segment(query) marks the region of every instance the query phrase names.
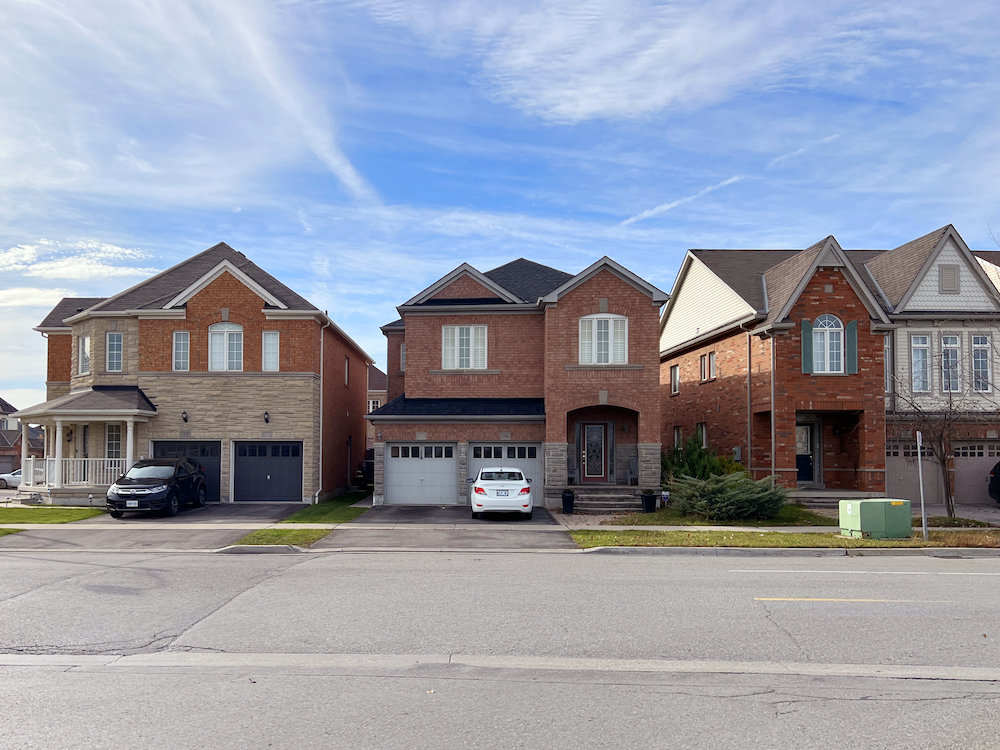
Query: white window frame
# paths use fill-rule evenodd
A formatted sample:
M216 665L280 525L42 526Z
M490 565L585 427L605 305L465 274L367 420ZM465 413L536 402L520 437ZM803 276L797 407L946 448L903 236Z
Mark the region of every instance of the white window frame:
M280 371L280 332L273 330L262 331L262 342L261 357L262 371L273 372ZM269 337L273 337L274 341L274 354L273 363L269 364L268 359L267 344Z
M716 379L716 352L711 350L708 354L708 379L712 380Z
M90 336L81 336L78 340L78 375L85 375L90 373L91 361Z
M971 380L973 391L979 393L988 393L992 392L992 339L989 334L981 333L971 333ZM979 354L983 354L982 358L985 363L986 375L986 387L982 388L978 387L980 381L977 376L976 367L976 361ZM977 339L982 339L982 342L977 343Z
M673 365L669 368L670 380L670 391L671 395L675 395L679 393L680 389L680 369L679 365Z
M110 331L106 333L106 372L123 372L124 346L124 337L122 332ZM117 337L117 367L112 367L112 338Z
M209 326L209 371L243 371L243 327L237 323L221 322ZM234 362L234 346L238 342L238 367L232 366ZM216 360L220 353L219 346L224 365L220 368Z
M910 349L909 357L910 365L910 383L911 391L915 393L927 393L932 391L931 338L929 334L910 334ZM925 356L923 360L922 375L924 381L922 387L918 387L917 372L914 353L919 350L925 352Z
M381 404L380 399L368 399L368 413L371 413L380 408Z
M708 448L707 431L707 422L701 422L696 424L696 435L700 437L701 443L702 448Z
M842 321L836 316L826 312L815 319L812 327L813 345L813 374L845 374L846 356L846 345L845 327ZM839 366L835 368L831 365L833 353L837 354ZM833 347L836 341L837 347Z
M683 435L681 426L673 426L673 439L675 448L682 448L683 444Z
M628 320L626 316L602 313L580 317L578 327L578 364L583 365L591 365L595 366L628 364ZM601 352L601 323L606 323L606 351Z
M120 423L106 423L105 428L105 458L112 459L118 459L122 458L122 427ZM112 433L116 433L117 437L117 441L112 441ZM114 444L118 444L115 449L111 448Z
M442 354L441 361L443 370L480 370L487 369L488 359L488 327L484 325L473 325L452 325L442 326ZM463 354L463 347L468 350Z
M954 333L942 333L940 338L941 352L941 390L943 394L962 393L961 353L962 349L962 335ZM953 339L954 343L945 344L947 339ZM953 362L949 363L953 356Z
M185 331L176 330L172 332L172 370L185 372L190 370L190 331ZM178 366L179 362L178 356L179 354L179 336L184 337L184 355L183 366Z
M406 347L405 343L400 344L400 372L405 372L406 366Z

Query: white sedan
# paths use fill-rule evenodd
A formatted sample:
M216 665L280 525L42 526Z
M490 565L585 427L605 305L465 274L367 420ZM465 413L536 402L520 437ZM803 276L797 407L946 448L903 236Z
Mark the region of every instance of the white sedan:
M487 467L480 470L478 476L471 480L472 491L471 496L473 518L479 518L483 512L520 512L525 519L532 519L533 499L530 485L532 481L524 477L520 469L501 467Z
M0 474L0 489L12 488L16 489L21 482L21 469L18 469L8 474Z

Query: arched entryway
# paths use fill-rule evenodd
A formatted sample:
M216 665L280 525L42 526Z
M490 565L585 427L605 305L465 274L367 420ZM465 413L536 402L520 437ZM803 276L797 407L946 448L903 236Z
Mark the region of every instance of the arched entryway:
M571 484L600 484L633 485L638 483L638 432L639 416L637 412L623 407L601 405L581 408L567 412L566 419L567 463L568 477Z

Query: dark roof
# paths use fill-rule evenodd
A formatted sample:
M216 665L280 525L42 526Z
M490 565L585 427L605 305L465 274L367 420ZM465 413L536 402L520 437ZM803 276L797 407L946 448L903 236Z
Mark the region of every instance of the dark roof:
M931 254L951 225L948 225L926 235L904 244L869 261L867 265L892 306L896 306L909 288Z
M18 410L11 405L11 404L2 398L0 398L0 414L9 414Z
M506 302L505 300L495 296L493 297L469 298L443 298L431 299L418 304L429 306L467 305L502 304Z
M22 410L29 415L57 412L131 410L156 412L156 408L143 391L136 386L114 385L96 385L85 389L73 391L66 395Z
M21 435L21 429L8 429L6 430L0 430L0 447L13 447L18 441ZM29 427L29 447L36 448L41 448L44 446L41 429L34 427Z
M522 258L516 260L484 273L485 276L526 302L535 303L540 298L566 283L574 275Z
M537 416L541 417L545 416L544 399L540 398L407 398L403 395L394 399L372 413L379 416L526 416Z
M973 255L986 261L994 265L1000 266L1000 251L973 251Z
M383 328L390 327L402 327L405 325L403 319L398 319L383 326Z
M378 368L374 366L369 366L368 373L368 391L382 391L387 390L387 375Z
M96 311L118 311L161 308L169 301L225 260L230 262L289 308L295 310L315 310L315 306L267 273L243 255L224 243L220 243L190 258L120 294L94 306Z
M764 272L767 289L768 305L767 323L774 322L791 297L806 272L816 259L823 247L832 237L827 237L804 250L786 259Z
M53 328L62 327L69 328L70 326L64 323L64 319L77 314L103 301L106 298L74 297L68 297L62 299L48 314L38 327L45 328Z

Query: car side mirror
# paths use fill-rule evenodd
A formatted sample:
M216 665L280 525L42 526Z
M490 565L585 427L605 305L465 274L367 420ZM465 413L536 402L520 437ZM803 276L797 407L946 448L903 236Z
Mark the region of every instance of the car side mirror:
M467 478L467 483L473 483L475 480L475 478Z
M532 483L532 479L531 478L527 478L527 483L530 484Z

